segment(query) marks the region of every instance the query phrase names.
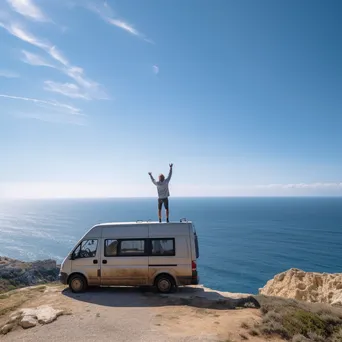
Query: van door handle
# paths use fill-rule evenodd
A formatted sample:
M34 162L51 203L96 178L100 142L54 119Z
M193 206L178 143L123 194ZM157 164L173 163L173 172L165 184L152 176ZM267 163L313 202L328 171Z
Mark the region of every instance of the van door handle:
M102 262L103 264L107 264L107 260L103 260Z
M94 261L93 259L93 264L98 264L98 260L96 258Z

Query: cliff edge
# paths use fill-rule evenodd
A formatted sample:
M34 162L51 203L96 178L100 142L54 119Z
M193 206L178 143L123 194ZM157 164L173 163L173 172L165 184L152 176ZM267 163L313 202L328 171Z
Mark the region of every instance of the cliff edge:
M259 294L270 296L275 296L295 299L315 303L324 303L336 306L342 306L342 273L337 273L333 274L325 273L308 272L298 269L292 268L282 273L278 274L272 279L268 281L264 287L259 289Z

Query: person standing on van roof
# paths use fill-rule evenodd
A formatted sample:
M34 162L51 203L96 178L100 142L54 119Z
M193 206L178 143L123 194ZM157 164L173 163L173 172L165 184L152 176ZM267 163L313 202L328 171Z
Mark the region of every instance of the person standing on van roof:
M153 184L157 186L158 196L158 212L159 222L161 222L161 212L163 203L166 211L166 222L169 222L169 203L168 198L170 195L168 186L172 175L173 163L169 164L170 168L169 173L167 178L162 174L159 175L159 180L157 181L154 179L151 172L148 173L153 183Z

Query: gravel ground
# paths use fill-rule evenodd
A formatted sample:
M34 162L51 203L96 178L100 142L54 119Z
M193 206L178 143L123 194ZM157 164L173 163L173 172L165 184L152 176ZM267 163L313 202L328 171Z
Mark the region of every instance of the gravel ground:
M40 305L48 305L56 309L67 310L69 314L61 316L53 323L45 325L41 325L25 330L19 327L6 335L0 335L1 342L17 342L104 341L129 342L144 341L148 342L161 341L169 342L222 341L227 341L230 336L239 336L242 321L249 319L258 319L258 310L252 309L236 310L214 309L201 305L189 303L189 294L185 292L162 298L158 294L132 289L95 289L83 294L76 295L67 290L58 287L47 289L45 293L39 294L36 298L25 303L24 307L36 307ZM181 299L187 298L187 305L182 305L182 299L177 304L177 296ZM233 341L242 341L238 339Z

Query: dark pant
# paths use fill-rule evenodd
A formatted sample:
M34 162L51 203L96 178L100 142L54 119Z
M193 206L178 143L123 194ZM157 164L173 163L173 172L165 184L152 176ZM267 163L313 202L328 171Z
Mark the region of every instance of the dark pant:
M167 211L169 208L169 203L168 198L162 198L164 199L159 198L158 201L158 210L161 210L164 203L164 206Z

